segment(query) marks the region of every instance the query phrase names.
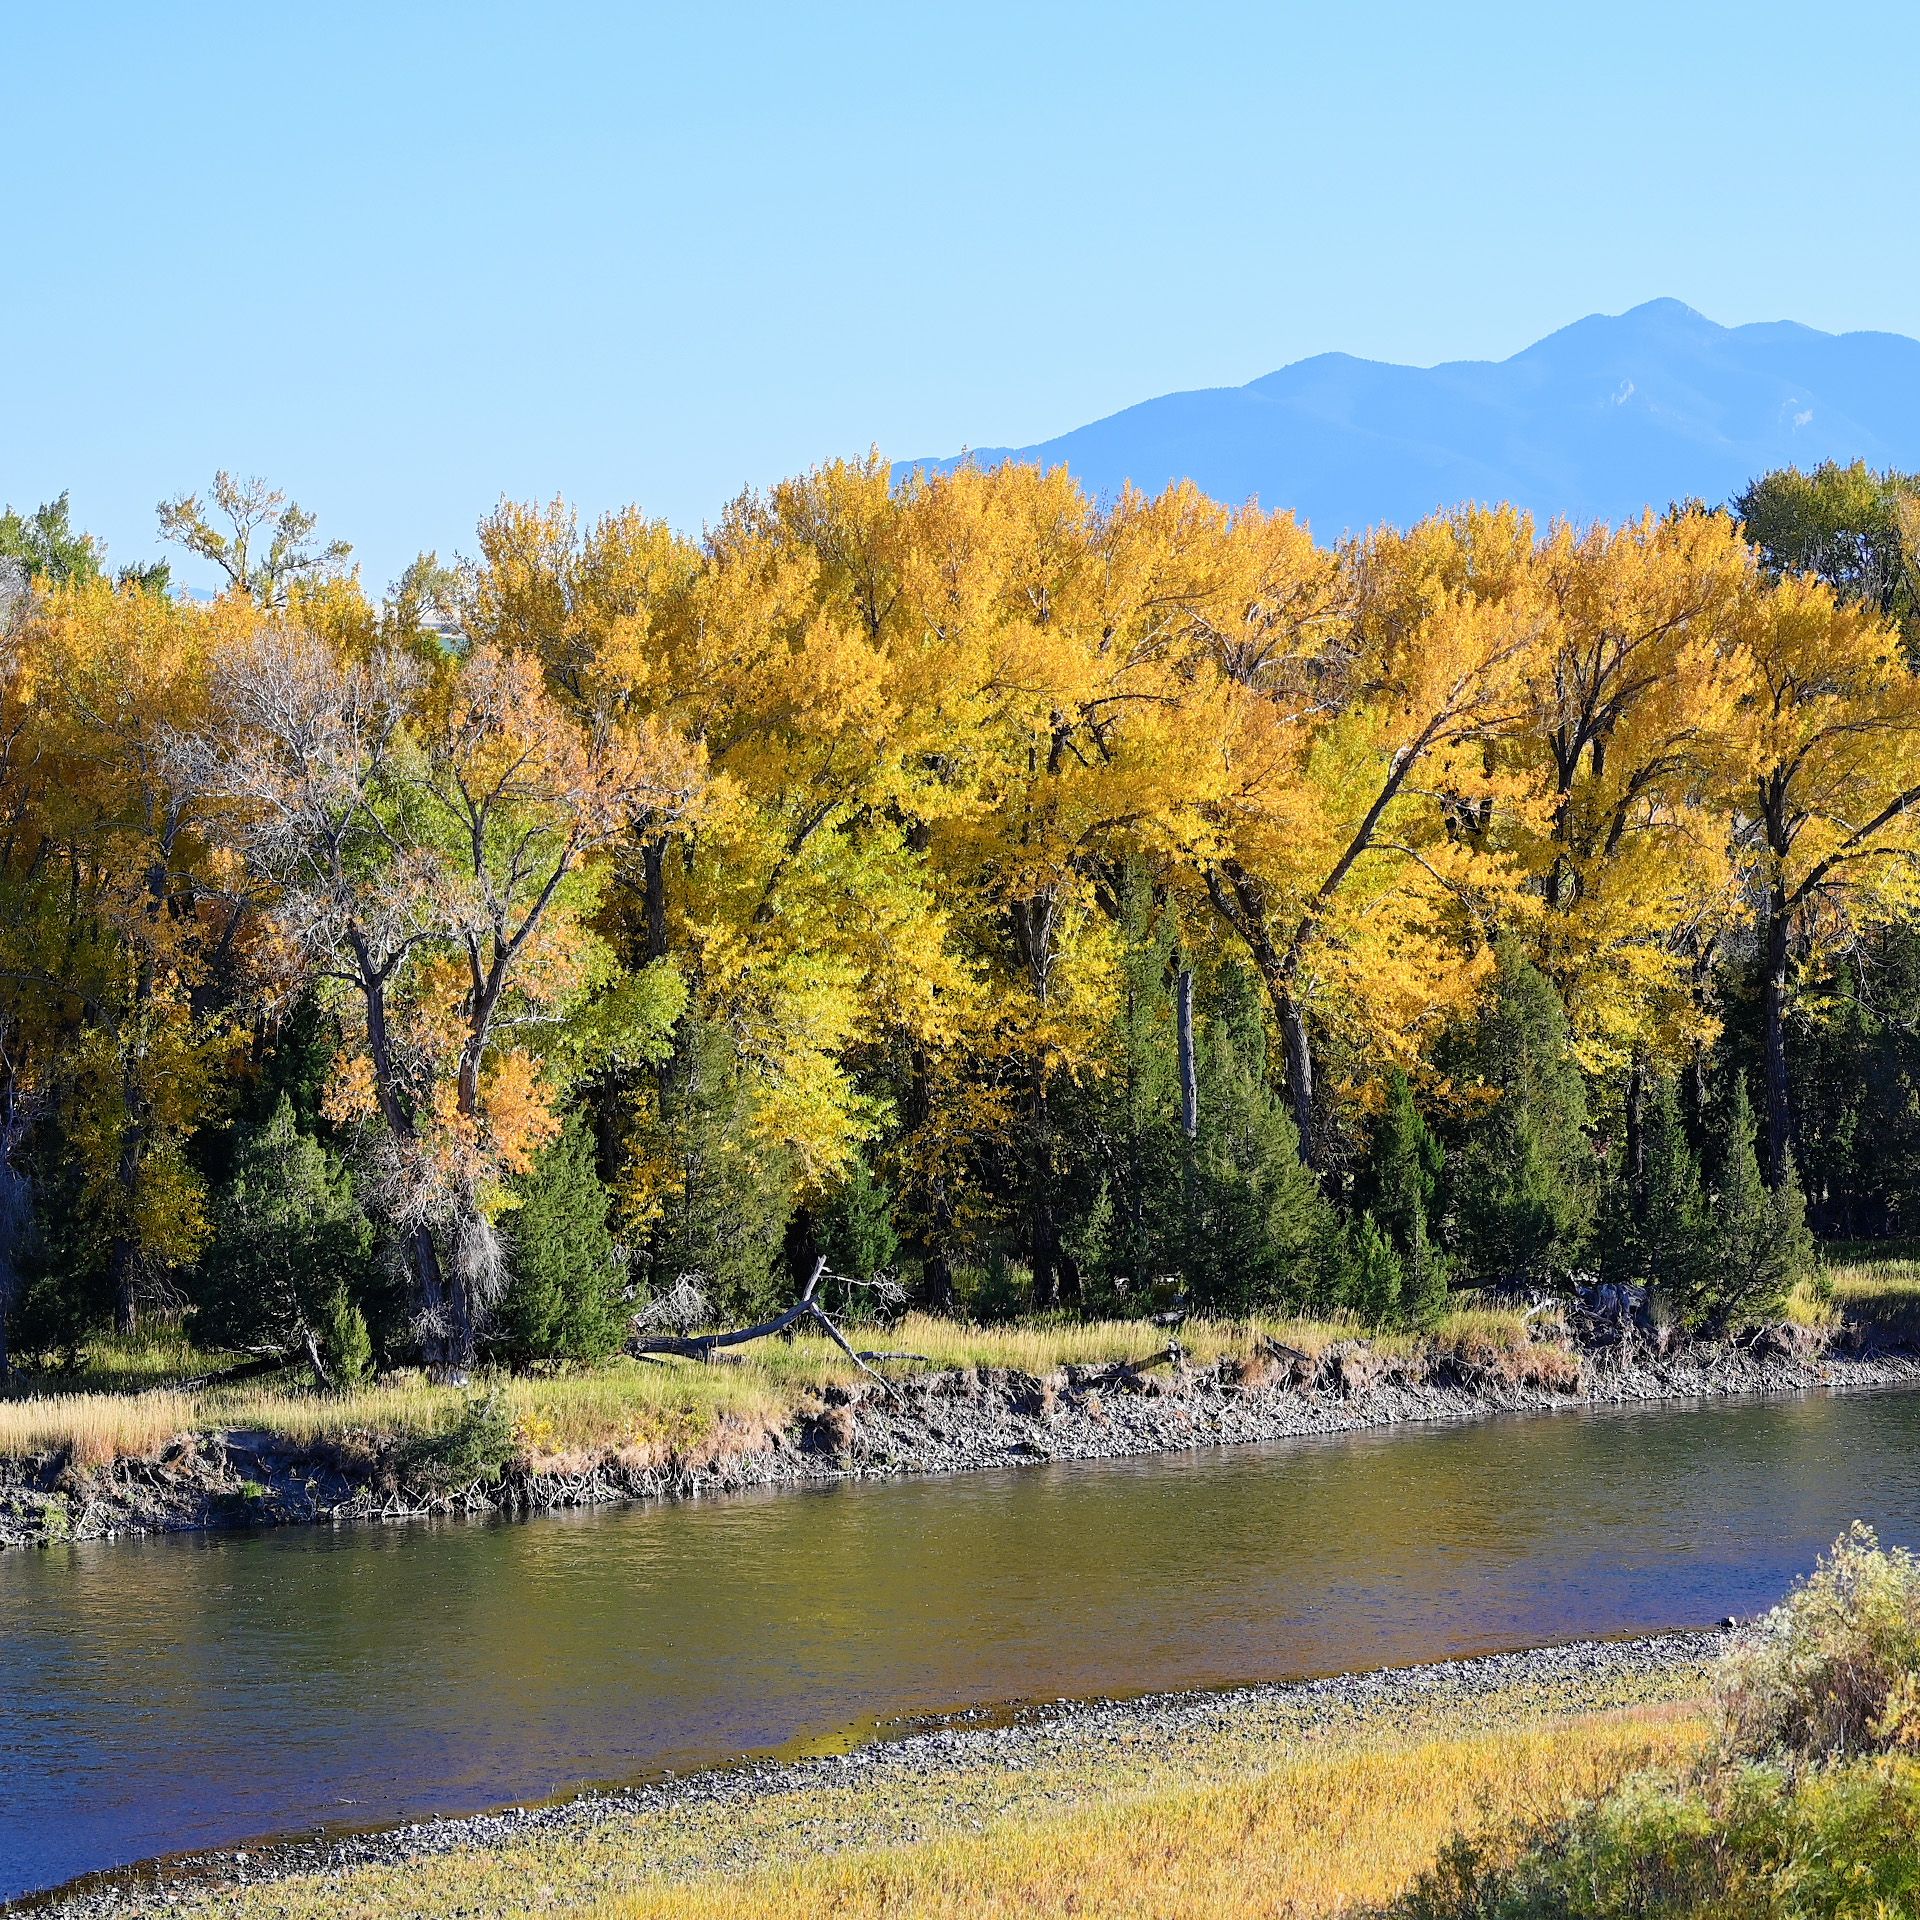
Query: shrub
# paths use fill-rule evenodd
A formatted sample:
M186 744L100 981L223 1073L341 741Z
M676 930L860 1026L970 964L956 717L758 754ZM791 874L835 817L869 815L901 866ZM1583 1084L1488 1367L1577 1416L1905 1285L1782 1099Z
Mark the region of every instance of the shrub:
M1749 1765L1720 1776L1702 1789L1646 1777L1543 1828L1457 1839L1390 1911L1397 1920L1880 1920L1914 1913L1920 1897L1920 1769L1903 1760L1802 1771Z
M1920 1767L1910 1750L1920 1744L1920 1563L1903 1551L1882 1552L1871 1530L1858 1524L1838 1541L1807 1581L1735 1644L1716 1675L1720 1739L1691 1778L1647 1776L1555 1820L1457 1839L1390 1911L1399 1920L1843 1920L1920 1912Z
M961 1267L954 1274L957 1301L966 1317L981 1325L1001 1325L1017 1320L1031 1309L1033 1294L1032 1271L1026 1264L1010 1260L1002 1249L993 1249L986 1267Z
M1756 1757L1779 1751L1806 1758L1920 1745L1920 1562L1903 1549L1881 1550L1871 1529L1858 1523L1837 1541L1806 1582L1744 1635L1724 1661L1718 1691L1725 1747L1732 1755Z
M497 1387L466 1401L442 1428L408 1442L397 1461L403 1483L428 1494L453 1494L496 1485L519 1452L519 1440L511 1409L503 1392Z

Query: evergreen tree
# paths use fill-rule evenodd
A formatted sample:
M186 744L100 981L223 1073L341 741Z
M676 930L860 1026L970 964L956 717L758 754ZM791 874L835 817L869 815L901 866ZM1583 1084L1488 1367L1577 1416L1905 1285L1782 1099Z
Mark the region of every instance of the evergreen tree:
M641 1217L647 1227L640 1260L649 1288L657 1293L689 1277L706 1292L718 1316L744 1316L764 1310L787 1293L784 1260L786 1235L794 1210L793 1180L786 1156L756 1137L750 1088L730 1036L721 1024L693 1013L682 1022L671 1060L660 1071L654 1104L629 1144L631 1161L645 1166L652 1200Z
M1200 1124L1194 1170L1194 1203L1184 1267L1192 1298L1203 1310L1239 1313L1340 1305L1339 1223L1312 1173L1302 1163L1294 1121L1268 1081L1261 1011L1243 976L1236 972L1221 981L1218 999L1199 1036Z
M577 1115L569 1119L560 1137L544 1150L517 1193L518 1203L503 1224L510 1280L496 1309L490 1344L516 1365L566 1360L586 1363L601 1360L620 1346L623 1328L625 1273L608 1225L610 1196L598 1177L592 1133Z
M1180 1269L1183 1253L1187 1144L1181 1131L1172 981L1178 968L1177 928L1139 866L1124 868L1119 889L1117 991L1113 1017L1101 1042L1099 1070L1062 1084L1054 1101L1066 1174L1064 1251L1079 1273L1083 1293L1101 1294L1117 1279L1139 1280Z
M232 1174L217 1197L215 1234L198 1270L198 1332L209 1344L266 1348L304 1355L325 1382L346 1386L365 1375L372 1351L360 1299L371 1281L372 1228L340 1159L298 1123L292 1103L283 1093L265 1120L242 1130L236 1144Z
M1456 1077L1489 1106L1473 1113L1459 1159L1455 1209L1463 1252L1474 1279L1513 1287L1564 1284L1591 1237L1596 1205L1585 1093L1564 1008L1550 981L1510 941L1501 943L1493 998L1457 1046Z
M1777 1190L1767 1189L1758 1157L1756 1121L1743 1075L1735 1071L1725 1104L1713 1199L1711 1240L1700 1301L1700 1317L1728 1327L1779 1312L1791 1287L1812 1265L1812 1241L1806 1225L1804 1200L1790 1156Z
M1444 1311L1450 1284L1446 1260L1434 1237L1446 1156L1441 1143L1419 1111L1408 1075L1396 1067L1389 1078L1385 1103L1374 1130L1370 1151L1359 1182L1361 1199L1400 1259L1402 1274L1399 1296L1399 1315L1411 1326L1430 1326Z
M857 1159L819 1218L817 1252L826 1259L829 1270L853 1282L869 1282L878 1275L894 1273L902 1244L894 1220L894 1196L886 1183L872 1174L864 1159ZM849 1287L841 1308L856 1317L872 1308L874 1295Z
M1671 1303L1684 1319L1697 1315L1709 1276L1714 1225L1703 1190L1698 1162L1689 1141L1674 1082L1663 1079L1650 1089L1645 1112L1641 1186L1636 1209L1630 1174L1624 1169L1613 1190L1605 1264L1614 1277L1647 1285Z
M1372 1214L1363 1212L1348 1229L1342 1304L1369 1330L1396 1327L1402 1319L1405 1270L1397 1247Z

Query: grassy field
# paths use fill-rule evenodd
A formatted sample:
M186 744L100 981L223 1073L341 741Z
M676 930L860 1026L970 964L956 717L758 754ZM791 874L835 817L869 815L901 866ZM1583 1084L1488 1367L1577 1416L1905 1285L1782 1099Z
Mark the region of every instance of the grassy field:
M1025 1741L1010 1762L983 1743L933 1768L816 1769L749 1797L693 1798L484 1849L185 1896L166 1909L221 1920L313 1920L348 1912L375 1920L592 1916L594 1920L898 1920L898 1916L1124 1917L1206 1915L1228 1920L1351 1913L1396 1894L1459 1828L1547 1812L1603 1792L1642 1767L1679 1765L1699 1747L1705 1725L1686 1692L1699 1675L1615 1676L1548 1700L1521 1688L1461 1701L1394 1700L1387 1711L1308 1707L1284 1695L1177 1729Z
M445 1429L471 1403L472 1393L404 1373L352 1392L318 1393L271 1380L185 1390L174 1384L215 1371L226 1357L199 1352L177 1339L96 1342L84 1353L77 1374L29 1381L16 1397L0 1400L0 1459L66 1448L83 1465L158 1454L183 1433L244 1429L270 1432L302 1444L427 1436ZM501 1395L525 1458L536 1461L618 1451L645 1462L693 1461L757 1441L829 1388L857 1378L853 1364L823 1336L759 1342L719 1362L620 1359L592 1371L483 1381ZM1043 1376L1067 1365L1145 1360L1165 1350L1165 1334L1140 1321L1058 1322L999 1329L913 1315L873 1341L923 1358L886 1363L891 1374L962 1368L1003 1369ZM1197 1365L1234 1358L1252 1375L1263 1365L1260 1342L1271 1339L1313 1356L1362 1330L1348 1323L1257 1321L1188 1323L1182 1340ZM1517 1309L1472 1305L1449 1316L1425 1342L1483 1365L1519 1364L1526 1355L1556 1366ZM1383 1355L1410 1357L1418 1341L1402 1334L1377 1341Z
M0 1403L0 1460L65 1449L82 1465L158 1455L182 1434L240 1429L270 1432L300 1444L402 1440L435 1435L460 1418L473 1394L405 1372L352 1392L325 1395L279 1378L224 1386L184 1387L239 1357L198 1350L176 1333L161 1331L130 1340L96 1339L68 1372L21 1380ZM523 1457L535 1463L618 1453L639 1464L693 1463L757 1443L831 1388L853 1382L856 1369L828 1340L810 1335L755 1343L713 1363L620 1359L590 1371L482 1381L500 1395ZM1317 1357L1335 1342L1365 1340L1379 1361L1407 1365L1442 1356L1489 1375L1572 1388L1578 1364L1551 1315L1533 1320L1511 1304L1467 1298L1428 1333L1369 1333L1354 1323L1275 1320L1189 1322L1181 1337L1197 1365L1234 1361L1251 1381L1271 1370L1262 1347L1269 1340ZM1001 1328L912 1314L892 1329L855 1334L856 1340L925 1358L885 1364L890 1374L961 1368L1012 1370L1043 1377L1064 1366L1146 1360L1164 1349L1165 1335L1144 1322L1055 1320ZM1920 1342L1920 1258L1837 1261L1795 1292L1787 1317L1825 1331L1848 1320L1890 1338Z

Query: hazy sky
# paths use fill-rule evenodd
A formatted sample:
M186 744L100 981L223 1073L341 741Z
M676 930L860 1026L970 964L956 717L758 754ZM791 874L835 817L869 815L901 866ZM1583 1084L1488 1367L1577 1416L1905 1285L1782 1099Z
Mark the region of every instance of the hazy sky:
M1034 440L1175 387L1234 384L1326 348L1415 362L1504 355L1570 319L1671 293L1724 323L1774 318L1920 334L1920 251L1912 236L1920 14L1910 4L1316 5L424 5L1 4L0 499L27 506L64 488L119 562L153 551L153 502L223 466L273 477L354 542L377 589L421 546L454 551L497 496L567 494L589 512L630 500L695 530L740 488L875 442L897 457Z

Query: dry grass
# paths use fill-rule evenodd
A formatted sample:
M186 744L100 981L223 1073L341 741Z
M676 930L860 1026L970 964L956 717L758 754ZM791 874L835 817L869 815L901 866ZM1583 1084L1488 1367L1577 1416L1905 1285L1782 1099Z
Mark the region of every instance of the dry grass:
M1538 1814L1608 1790L1639 1768L1681 1764L1705 1737L1697 1708L1670 1702L1545 1718L1524 1699L1503 1699L1469 1717L1402 1702L1399 1728L1220 1724L1183 1738L1123 1734L1091 1747L1069 1741L1009 1764L971 1759L921 1771L819 1778L737 1800L691 1802L406 1865L356 1870L343 1880L310 1877L185 1899L175 1908L230 1920L314 1920L346 1912L376 1920L575 1916L579 1920L898 1920L908 1917L1158 1920L1171 1914L1237 1920L1349 1913L1399 1892L1453 1831L1505 1816Z
M98 1465L124 1457L150 1457L161 1453L170 1441L197 1425L198 1405L193 1396L165 1391L136 1394L83 1393L0 1402L0 1458L25 1456L65 1449L79 1465Z
M350 1394L324 1395L265 1384L184 1395L155 1392L152 1383L207 1372L222 1359L160 1334L128 1342L96 1341L83 1358L82 1392L40 1392L28 1400L0 1401L0 1459L70 1446L86 1462L152 1453L183 1429L257 1428L302 1444L422 1436L442 1430L459 1415L467 1395L408 1374ZM756 1444L828 1388L853 1381L855 1369L826 1338L757 1343L713 1363L620 1360L587 1374L506 1380L500 1383L527 1457L538 1464L612 1452L653 1465L672 1459L698 1465L728 1450ZM1557 1326L1505 1301L1467 1296L1427 1334L1368 1334L1353 1320L1192 1321L1181 1334L1194 1363L1237 1362L1244 1382L1259 1385L1277 1371L1260 1356L1266 1340L1319 1360L1335 1343L1367 1340L1380 1360L1412 1367L1429 1354L1494 1380L1570 1391L1578 1385L1579 1363ZM853 1330L856 1343L919 1356L935 1369L999 1369L1044 1377L1064 1366L1144 1361L1165 1350L1165 1333L1140 1321L1056 1321L990 1328L915 1313L890 1330ZM1920 1337L1920 1259L1835 1265L1790 1300L1787 1317L1807 1327L1828 1327L1844 1316L1902 1337ZM916 1371L916 1361L889 1365L894 1373Z
M614 1452L650 1465L673 1459L697 1465L729 1449L755 1444L826 1389L857 1377L846 1357L822 1336L759 1343L715 1362L617 1360L590 1373L506 1379L499 1383L528 1459L538 1462ZM37 1393L26 1400L0 1401L0 1458L70 1447L88 1462L150 1454L181 1430L266 1430L301 1445L432 1435L459 1417L469 1395L405 1373L363 1389L328 1395L266 1382L180 1394ZM986 1329L914 1314L890 1331L855 1334L858 1342L922 1356L936 1369L995 1368L1044 1376L1065 1365L1145 1360L1165 1350L1165 1334L1143 1323L1118 1321ZM1183 1337L1198 1364L1249 1351L1261 1333L1313 1354L1356 1329L1302 1322L1190 1323ZM178 1342L173 1356L202 1371L208 1357ZM892 1373L920 1370L915 1362L888 1366ZM129 1363L128 1379L148 1377Z
M683 1886L638 1889L582 1909L599 1920L808 1920L816 1916L941 1916L943 1920L1000 1920L1000 1916L1110 1916L1112 1920L1158 1920L1171 1913L1215 1920L1266 1920L1285 1914L1333 1915L1370 1907L1402 1891L1452 1833L1492 1806L1532 1812L1599 1795L1684 1744L1643 1716L1512 1735L1442 1740L1278 1766L1250 1781L1185 1792L1097 1801L1049 1819L1006 1823L986 1831L814 1859L739 1876L710 1876Z
M269 1381L186 1393L155 1391L148 1382L208 1372L219 1360L176 1339L100 1345L90 1353L83 1392L38 1390L26 1400L0 1401L0 1459L69 1447L86 1463L151 1454L182 1430L262 1429L301 1445L412 1438L441 1432L461 1414L469 1395L414 1374L393 1375L374 1386L337 1394L302 1391ZM852 1363L824 1337L809 1335L724 1353L715 1363L619 1359L590 1373L505 1379L498 1383L528 1459L539 1464L616 1453L640 1464L701 1463L758 1443L831 1387L855 1380ZM856 1343L921 1357L887 1366L895 1374L932 1368L1002 1370L1044 1377L1064 1366L1146 1361L1165 1351L1166 1333L1140 1321L1060 1322L984 1328L915 1313L890 1330L855 1332ZM1474 1305L1448 1315L1433 1335L1377 1334L1372 1342L1382 1357L1411 1365L1428 1345L1515 1379L1544 1378L1543 1367L1578 1371L1562 1349L1533 1340L1518 1310ZM1366 1337L1354 1321L1257 1320L1188 1322L1181 1339L1195 1365L1237 1360L1250 1382L1276 1371L1259 1356L1268 1340L1318 1360L1332 1345ZM145 1391L120 1395L94 1390L94 1380L122 1380Z

